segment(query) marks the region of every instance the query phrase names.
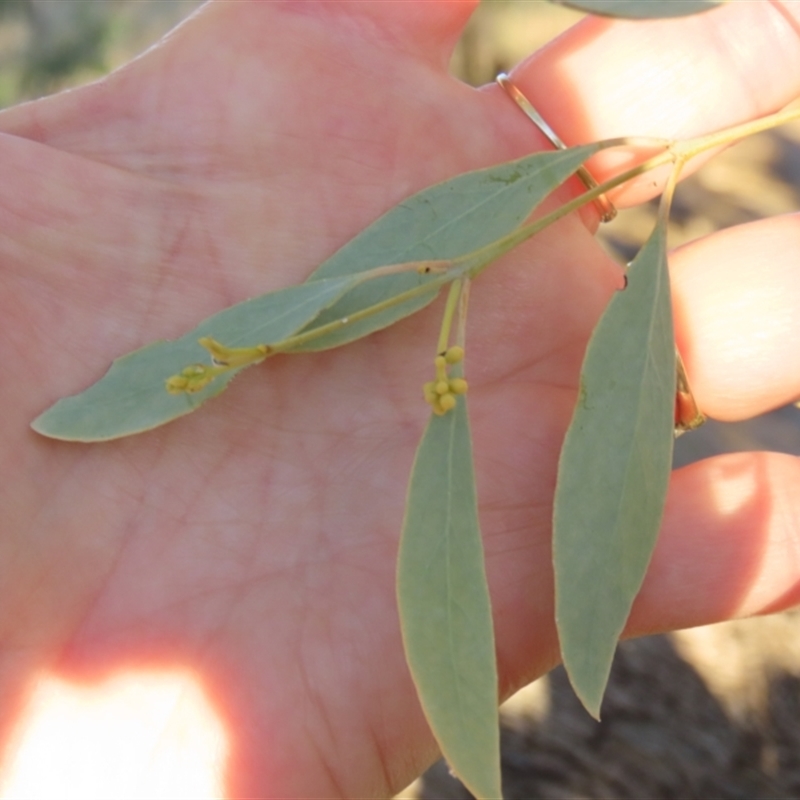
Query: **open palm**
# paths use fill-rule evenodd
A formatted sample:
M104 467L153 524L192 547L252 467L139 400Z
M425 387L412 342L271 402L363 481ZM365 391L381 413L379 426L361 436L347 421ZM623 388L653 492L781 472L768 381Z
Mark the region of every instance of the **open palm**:
M388 208L414 191L461 172L523 155L540 140L499 90L472 91L446 75L446 58L473 3L210 3L156 48L100 83L0 114L0 151L5 175L0 193L0 241L2 353L0 605L2 726L13 723L31 672L44 668L86 679L141 665L185 666L201 677L229 732L227 790L232 796L377 797L399 789L436 755L403 660L394 595L394 565L408 473L427 412L419 387L428 378L438 325L437 306L378 334L331 353L275 358L241 376L228 392L191 416L133 439L90 446L45 441L27 427L57 397L79 391L101 376L113 358L155 339L177 337L209 314L244 298L302 281L314 267ZM620 277L581 219L574 216L512 254L477 282L470 314L467 361L481 509L505 693L556 662L549 549L551 503L559 448L570 416L584 343ZM662 609L683 565L695 561L686 539L662 546L633 624L637 631L701 622L736 612L760 576L745 574L739 564L778 533L764 514L757 537L730 547L724 567L737 577L728 589L721 566L716 582ZM713 467L677 476L668 526L703 526L706 545L752 517L723 517L711 503L682 500L710 484ZM791 600L796 570L769 596L759 597L748 611ZM793 463L765 460L764 475L795 479ZM700 374L701 402L724 405Z

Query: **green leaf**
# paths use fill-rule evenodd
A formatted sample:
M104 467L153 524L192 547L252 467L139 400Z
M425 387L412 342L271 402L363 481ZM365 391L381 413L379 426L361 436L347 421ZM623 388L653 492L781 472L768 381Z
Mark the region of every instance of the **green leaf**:
M565 150L539 153L518 160L463 174L428 188L406 199L377 220L320 266L310 277L309 281L369 270L383 265L431 259L452 259L488 245L517 228L548 195L578 169L602 145L590 144ZM420 284L419 275L411 273L376 279L355 289L314 321L313 328L341 318L349 318L359 309L385 300ZM308 343L296 350L320 350L338 346L388 326L431 303L441 287L440 283L427 293Z
M81 394L61 400L34 421L34 430L54 438L83 441L107 440L148 430L192 411L223 390L241 368L219 376L204 389L193 394L172 395L165 391L164 381L192 363L208 362L208 353L196 343L201 336L210 336L228 347L275 344L295 334L342 321L384 302L389 306L294 347L293 352L321 350L347 343L388 325L430 303L446 281L441 274L422 275L412 269L398 274L371 278L364 273L378 267L464 255L503 236L518 226L541 200L569 176L602 145L593 144L565 151L547 152L461 176L418 193L387 213L324 263L305 284L240 303L212 317L178 340L156 343L116 360L103 378ZM402 292L419 292L413 298L392 302Z
M492 618L478 519L470 434L464 396L459 398L456 408L440 416L432 416L419 447L412 472L398 560L397 592L401 625L407 660L428 722L450 767L477 798L500 798L498 687Z
M553 2L595 15L623 18L638 19L649 19L687 16L709 10L728 1L726 0L550 0Z
M106 375L82 393L60 400L31 423L34 430L48 437L76 441L103 441L145 431L193 411L210 398L222 392L242 367L219 376L206 388L194 394L171 394L166 391L165 380L192 363L209 362L209 354L197 343L200 336L211 336L229 346L244 347L281 340L301 328L361 280L358 276L346 276L308 283L274 292L234 305L211 317L177 340L156 342L115 360Z
M650 560L660 527L671 467L673 439L676 368L664 225L660 222L628 270L627 288L615 294L594 332L587 349L575 412L561 453L555 499L553 544L556 590L556 619L564 664L577 695L591 714L597 717L615 649Z

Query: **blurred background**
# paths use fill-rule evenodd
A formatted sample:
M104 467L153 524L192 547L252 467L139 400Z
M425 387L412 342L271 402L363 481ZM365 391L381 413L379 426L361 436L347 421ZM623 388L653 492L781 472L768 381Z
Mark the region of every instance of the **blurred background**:
M503 761L506 798L660 798L745 798L800 797L800 616L793 612L763 619L737 622L625 643L621 645L599 726L579 708L560 669L541 679L510 700L503 709ZM0 108L97 79L147 48L199 6L201 0L0 0ZM669 243L673 246L728 226L798 209L800 196L800 123L752 138L727 151L680 186L673 209ZM483 0L465 32L452 61L452 72L471 85L486 83L579 20L582 14L538 0ZM715 453L764 449L800 454L800 410L790 407L738 424L710 423L676 441L676 467ZM605 245L620 261L629 262L653 225L655 203L627 211L600 231ZM470 797L440 763L405 793L404 797L463 798Z
M0 107L6 106L96 79L156 42L162 35L201 4L198 0L0 0Z

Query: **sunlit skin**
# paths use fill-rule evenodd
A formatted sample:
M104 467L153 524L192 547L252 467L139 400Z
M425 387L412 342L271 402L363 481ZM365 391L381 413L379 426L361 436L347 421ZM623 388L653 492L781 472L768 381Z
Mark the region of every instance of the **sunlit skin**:
M91 447L45 440L28 423L59 397L79 391L102 375L113 358L155 339L176 336L232 302L301 281L325 258L399 200L433 182L549 146L497 85L474 91L447 75L448 57L475 2L211 2L156 48L99 83L0 113L0 356L4 376L0 386L0 738L26 720L26 700L39 674L89 688L135 671L186 674L224 734L221 784L229 797L383 797L401 789L437 756L401 654L393 573L408 473L428 413L420 388L430 378L442 303L382 333L327 354L275 357L250 370L200 412L138 437ZM575 397L579 365L588 335L621 277L595 240L596 212L590 206L503 259L472 286L465 364L503 694L546 671L559 659L553 624L550 519L557 456ZM799 4L738 2L696 18L642 24L589 20L515 70L511 77L568 144L625 134L688 137L759 116L783 106L800 92ZM660 544L628 628L633 635L783 608L800 601L800 468L791 456L751 453L708 460L674 474ZM678 340L699 406L713 418L743 419L800 396L799 219L787 217L726 232L680 252L672 262ZM650 197L654 186L647 178L611 197L622 209ZM590 164L597 180L611 177L619 157L608 155Z
M227 737L220 720L194 675L180 670L151 670L140 668L115 672L105 680L80 684L48 675L38 681L7 753L0 786L0 797L12 800L23 798L57 798L61 800L86 800L91 797L106 800L163 800L170 798L190 798L194 800L214 800L224 795L222 766L227 755Z

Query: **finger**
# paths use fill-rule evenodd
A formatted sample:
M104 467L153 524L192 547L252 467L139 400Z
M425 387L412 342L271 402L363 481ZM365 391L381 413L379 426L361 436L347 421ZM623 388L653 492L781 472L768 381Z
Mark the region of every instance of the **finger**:
M800 3L767 3L730 3L701 15L670 20L638 21L616 21L588 18L522 64L512 75L514 81L568 145L620 136L648 136L683 139L733 125L780 109L800 94ZM622 206L638 203L656 193L651 183L641 180L612 194L615 203ZM608 152L592 160L592 170L600 181L620 171L625 156ZM507 124L517 128L525 123L522 115L507 115Z
M759 221L725 230L687 245L672 254L670 265L677 339L698 405L707 415L724 420L745 419L792 401L800 395L800 353L795 345L800 335L800 272L797 268L797 254L800 250L800 215L794 214Z
M800 459L780 453L742 453L721 456L696 463L673 473L662 531L648 574L629 621L628 634L637 635L701 625L732 618L779 611L800 603L800 494Z

